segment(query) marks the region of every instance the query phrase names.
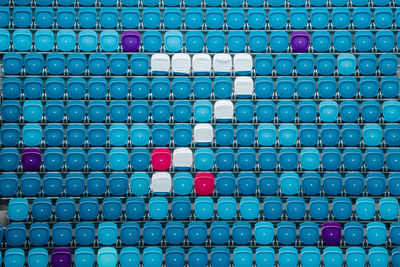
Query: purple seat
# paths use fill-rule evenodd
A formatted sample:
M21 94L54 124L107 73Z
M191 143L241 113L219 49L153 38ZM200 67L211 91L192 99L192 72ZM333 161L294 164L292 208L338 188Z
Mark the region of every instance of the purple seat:
M322 225L322 232L321 230L322 238L324 244L331 245L337 245L340 243L341 237L341 226L339 223L335 222L327 222Z
M70 267L71 265L71 252L69 249L65 248L57 248L52 251L51 260L52 267Z
M292 48L294 52L304 52L308 51L310 39L308 32L304 31L296 31L291 34L291 42Z
M123 50L129 52L135 52L139 50L140 42L140 36L139 32L135 31L123 31L121 39Z
M42 159L40 150L35 148L27 148L22 151L21 158L21 162L24 170L29 171L34 171L39 169L41 164Z

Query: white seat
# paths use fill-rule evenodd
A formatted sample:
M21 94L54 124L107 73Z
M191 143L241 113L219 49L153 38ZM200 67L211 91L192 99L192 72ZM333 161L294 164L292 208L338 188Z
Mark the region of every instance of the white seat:
M239 54L235 54L234 59L234 71L237 72L251 72L253 65L252 58L250 54L241 53Z
M197 143L211 143L213 139L213 128L211 124L196 124L194 128L194 141Z
M175 73L185 74L189 74L190 69L191 65L191 60L189 55L188 54L184 54L178 53L180 54L174 54L172 57L172 71Z
M151 68L152 72L169 72L170 68L170 59L168 55L166 54L153 54L151 58Z
M211 59L210 55L206 54L195 54L193 57L192 62L192 66L193 72L210 72L211 70Z
M213 58L213 66L214 72L221 72L225 73L226 72L230 73L232 69L232 57L228 54L216 54Z
M219 119L226 120L230 120L233 118L234 112L234 106L231 100L219 100L215 102L214 109L215 118L218 120Z
M169 173L165 172L155 172L152 177L151 182L151 190L155 193L167 193L171 191L172 185L172 181L171 176Z
M189 168L192 166L193 160L193 155L192 150L186 147L181 147L183 148L178 148L174 150L173 155L173 163L174 167L183 168Z
M244 77L239 77L235 78L234 85L234 90L236 95L241 95L243 96L252 95L254 88L254 86L253 81L251 77L247 77L243 76Z

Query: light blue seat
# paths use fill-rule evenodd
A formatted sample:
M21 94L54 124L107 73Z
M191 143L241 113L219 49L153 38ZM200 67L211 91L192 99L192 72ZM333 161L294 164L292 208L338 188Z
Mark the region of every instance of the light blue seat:
M271 50L274 52L283 52L287 50L289 42L289 38L287 33L283 31L275 31L270 34L270 42ZM275 67L278 71L278 65L276 61L276 60L280 58L285 59L285 63L289 63L290 65L290 58L292 62L294 58L290 55L277 55L275 59ZM288 67L284 69L286 70L284 71L277 72L281 75L286 75L283 73L287 73L290 71L285 69L290 69L290 67ZM293 67L293 62L291 64Z
M257 75L268 75L272 73L273 63L273 59L271 55L267 54L258 54L255 56L254 63L254 68ZM271 98L272 94L272 90L271 85L272 81L271 78L267 77L259 77L261 78L256 78L255 83L254 89L257 97L262 98Z
M161 220L166 218L167 217L168 209L168 200L164 197L152 197L149 202L149 214L150 218L157 220Z
M292 28L297 29L303 29L305 28L308 21L308 17L309 17L307 10L304 8L294 8L290 10L289 15L290 24Z
M83 30L79 32L78 38L78 42L80 51L91 52L95 51L97 46L98 41L96 32L93 30Z
M4 254L4 266L7 267L13 267L11 266L19 267L23 267L25 262L25 255L24 250L23 250L19 248L10 248L6 250Z
M99 249L97 253L97 262L99 266L100 267L114 267L117 265L118 257L117 251L115 248L111 247L103 247Z
M196 122L202 122L202 123L210 121L212 116L212 106L211 102L203 100L199 100L194 103L193 110L194 120L195 118Z
M298 254L297 250L293 247L283 247L279 249L278 256L278 261L281 266L293 267L297 266L298 262Z
M325 29L328 27L329 19L329 13L328 9L324 8L313 8L310 13L311 24L313 28L320 29Z
M81 247L77 249L76 249L74 253L74 264L78 267L88 267L93 265L95 261L95 254L92 248L85 247Z
M122 148L114 148L110 150L109 155L109 161L110 167L112 170L116 170L120 171L121 170L125 170L127 167L129 159L129 155L127 150Z
M0 30L0 51L7 51L9 49L10 41L10 34L8 30ZM1 22L1 9L0 11L0 24Z
M268 222L257 222L254 227L254 233L255 239L257 244L263 245L267 245L272 244L274 236L274 228L272 223Z
M372 32L368 31L359 31L355 33L354 38L354 43L357 51L364 52L366 52L371 51L372 47L372 44L368 43L373 40L373 37ZM360 63L360 57L359 59L359 65ZM362 56L361 58L365 57L366 56ZM369 57L370 57L368 54L366 55Z
M385 243L386 239L386 225L380 222L371 222L367 224L366 231L367 240L369 244L374 245L381 245Z
M324 263L326 267L331 267L338 266L343 264L343 253L341 249L337 247L329 247L324 249L322 255L323 259L323 263Z
M333 36L333 45L336 51L341 52L349 52L351 47L352 41L352 35L347 31L336 31ZM351 60L347 62L352 63L348 65L351 66L356 63L350 55ZM351 70L354 68L352 67L348 69ZM338 66L339 68L339 63Z
M268 16L271 29L284 29L287 23L287 13L285 9L281 8L276 8L269 10Z
M109 246L115 244L117 240L118 232L118 228L116 224L112 222L103 222L98 225L97 235L100 244Z
M261 8L254 8L250 9L247 16L248 16L248 21L250 30L251 29L263 29L265 25L266 21L266 11Z
M382 112L384 120L388 122L395 122L399 121L398 117L397 117L400 112L400 104L395 101L394 101L388 100L390 101L385 101L382 106Z
M389 264L389 257L388 252L386 248L378 247L372 247L368 252L368 260L369 264L371 267L386 266Z
M376 146L380 145L383 137L383 133L382 129L379 125L375 124L368 124L363 127L363 138L365 145L370 146Z
M241 216L243 219L252 220L258 218L259 212L259 202L257 198L255 197L242 197L240 203L240 212Z
M306 148L301 151L300 160L301 164L303 169L308 170L316 170L318 167L320 160L320 155L317 149L313 148Z
M176 29L180 28L182 20L182 14L180 9L178 8L166 8L164 11L163 15L163 19L165 28L170 29Z
M302 266L307 267L319 266L321 260L320 257L320 252L318 248L314 247L305 247L301 249L300 258L300 259Z
M345 179L344 186L347 194L352 195L361 195L364 190L364 177L362 174L358 173L349 173L345 175Z
M190 29L200 29L203 22L203 13L201 9L192 7L185 10L185 21L186 27L188 27Z
M367 259L366 254L364 249L359 247L351 247L346 250L346 264L350 267L358 267L365 266Z
M223 32L215 31L211 31L213 32L208 32L206 38L206 43L207 47L210 52L221 52L224 50L225 44L225 36ZM212 9L207 9L206 14L206 18L207 26L210 25L214 25L209 22L207 22L207 18L211 17L211 15L207 16L209 10L211 10ZM216 26L212 26L217 28L214 29L218 29L222 27L223 17L223 12L221 12L222 14L222 18L221 25ZM217 19L214 20L217 21ZM219 11L218 14L219 16Z
M297 194L300 188L300 180L299 176L295 173L287 172L289 173L283 173L280 178L280 185L282 193L286 195L293 195Z
M109 129L109 136L110 144L114 146L124 146L127 144L129 132L127 126L122 124L113 124L115 125L111 125Z
M78 16L79 26L82 28L86 29L90 29L95 27L97 20L97 13L95 8L91 7L81 7L80 9L79 7Z
M304 222L300 224L299 231L300 242L305 245L313 245L317 243L318 242L319 234L320 236L319 231L318 224L314 222Z
M143 35L143 46L145 51L152 52L160 51L162 41L162 37L160 32L156 31L145 31Z
M228 33L227 40L228 47L231 52L236 53L243 52L245 48L246 44L246 34L243 32L233 31L231 31Z
M264 267L270 267L274 266L275 262L275 253L273 249L274 248L264 246L256 249L255 256L255 261L257 266Z
M356 206L355 204L356 210L356 214L359 219L364 220L370 220L374 217L375 213L375 209L373 208L371 208L375 206L375 201L373 198L367 197L361 197L356 200Z
M42 138L42 129L40 125L36 124L28 124L24 126L22 130L22 138L24 145L29 146L36 146L40 145Z
M48 262L48 253L46 249L42 248L34 248L29 250L27 258L28 266L31 267L43 267L47 266Z
M386 198L381 198L379 201L379 212L382 219L387 220L393 220L398 217L398 210L399 204L396 198L390 197L384 197Z
M8 216L10 220L15 221L23 221L27 219L29 209L29 205L27 199L21 198L14 198L9 201L8 206Z
M147 173L133 173L131 177L130 187L131 189L131 193L137 196L140 196L145 195L148 193L150 186L150 179Z
M257 137L259 145L266 146L271 146L275 145L276 135L276 127L271 124L261 124L257 129Z
M394 33L390 31L386 30L385 30L377 32L375 39L376 37L376 42L377 50L381 52L387 52L392 51L394 46L395 40Z
M91 74L96 75L103 75L106 73L107 67L107 61L108 63L107 57L105 54L97 53L90 55L88 61L88 67Z
M285 124L278 127L278 138L281 146L294 146L297 140L297 129L295 125L293 124Z
M194 210L195 216L201 220L204 220L212 218L214 210L214 203L211 197L207 197L201 196L203 197L197 197L195 200L194 206Z
M13 13L13 17L14 25L18 28L29 28L32 22L32 10L30 7L24 6L18 6L14 8Z
M112 7L105 7L101 9L100 10L100 15L99 20L102 28L109 29L116 28L118 21L118 17L119 17L117 9Z
M329 100L325 101L322 101L319 106L319 113L322 121L325 122L335 122L337 118L338 114L338 105L335 101Z
M99 41L102 51L109 52L113 52L117 51L118 46L119 42L119 37L117 32L113 30L105 30L101 32Z
M148 144L150 136L150 131L149 127L145 124L133 124L130 131L130 136L132 144L132 145L137 146L145 146Z
M10 19L10 11L9 7L4 6L0 7L0 26L3 28L7 27L9 23ZM4 1L4 4L7 4L7 1Z
M291 74L293 70L294 64L294 59L292 55L290 54L280 54L275 57L275 69L278 75L287 76ZM286 41L287 40L282 40L279 38L284 38L283 36L287 37L286 32L281 34L283 35L281 36L272 36L273 33L278 33L278 31L276 31L271 34L270 40L271 44L271 49L276 52L283 52L285 51L287 46ZM273 41L275 45L278 45L282 47L277 49L272 47Z
M13 41L14 47L16 51L27 51L31 49L32 41L32 33L28 30L16 30L13 35Z
M233 260L234 266L243 267L248 267L252 266L253 260L253 254L251 248L247 247L238 247L233 250Z

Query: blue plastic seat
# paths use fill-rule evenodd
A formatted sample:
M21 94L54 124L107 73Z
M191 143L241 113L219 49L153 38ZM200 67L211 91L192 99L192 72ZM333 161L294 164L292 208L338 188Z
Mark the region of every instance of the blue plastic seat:
M121 12L121 21L122 25L124 28L133 29L138 28L139 20L140 17L138 8L132 7L126 7L128 8L123 8Z
M212 150L208 148L200 148L196 150L194 154L194 162L196 169L203 171L210 170L211 170L212 167L214 163L214 154Z
M234 31L230 31L228 34L227 38L227 42L229 50L234 53L237 53L242 52L245 50L246 42L246 34L243 32Z
M251 9L250 9L247 15L248 17L249 28L252 29L262 29L265 27L266 19L266 11L261 8L253 8Z
M79 25L81 28L88 29L94 28L96 26L97 18L97 13L95 8L91 7L80 7L78 13L78 17Z
M279 121L284 122L293 122L295 118L296 114L296 104L292 101L279 101L276 108L276 112L278 116Z
M4 73L6 74L15 75L20 73L21 71L23 62L21 54L12 52L10 53L6 53L3 58L3 65Z
M9 31L5 30L0 30L0 51L5 51L9 49L10 41L10 35ZM0 11L0 17L1 15L1 9ZM1 21L1 16L0 19Z
M143 239L146 244L151 245L156 245L160 243L161 242L162 234L162 226L160 223L156 222L148 222L143 225Z
M241 218L249 220L253 220L257 218L258 218L259 212L259 202L257 198L255 197L242 197L240 203L240 212Z
M94 220L97 218L99 210L99 204L97 199L93 197L84 197L80 199L79 204L79 216L81 220Z
M194 266L204 266L206 265L208 261L208 257L207 250L203 247L193 247L189 249L188 254L188 261L189 265Z
M94 52L96 49L98 43L97 34L94 30L83 30L79 32L78 38L78 42L80 51L90 52Z
M316 63L317 70L320 75L328 76L333 74L335 66L335 59L333 55L329 54L321 54L317 56Z
M352 195L361 195L364 190L364 177L362 174L358 173L349 173L345 175L345 179L344 186L347 194Z
M237 152L237 164L239 169L244 170L250 170L254 168L255 167L256 159L256 153L254 149L250 148L240 148Z
M107 105L105 101L99 100L93 100L89 102L88 107L88 112L89 120L96 123L103 122L106 120L107 112Z
M42 128L39 126L41 125L33 124L28 124L24 126L22 130L22 138L24 145L29 146L36 146L40 145L42 138Z
M152 197L149 202L149 214L150 218L158 220L161 220L166 218L168 211L168 200L164 197Z
M118 258L117 250L115 248L111 247L103 247L99 249L97 253L97 262L99 266L104 267L111 267L116 266Z
M121 240L124 245L134 245L138 243L140 236L140 227L138 223L134 222L125 222L121 225L120 234ZM129 260L128 255L127 256L126 254L127 260ZM133 257L135 255L129 255L129 256ZM133 252L132 250L131 253Z
M47 245L48 241L49 241L50 233L49 225L46 223L36 222L31 225L29 231L29 241L32 246L42 246Z
M284 148L280 150L279 157L280 167L284 170L293 170L297 168L298 160L298 153L296 149L292 148Z
M25 243L26 237L26 226L22 223L11 223L9 224L8 224L6 229L5 232L5 240L9 246L13 247L17 247L21 246Z
M343 180L342 176L338 173L325 173L323 177L323 186L324 192L328 195L339 195L342 190L343 186Z
M224 247L215 247L211 249L211 256L210 261L213 266L220 267L229 265L230 261L230 253L228 248Z
M247 247L238 247L234 249L233 254L233 262L235 266L242 267L247 267L252 266L253 260L253 256L251 248Z
M143 262L144 266L154 267L158 267L161 266L163 257L162 251L160 248L156 247L148 247L143 250Z
M234 166L235 162L235 154L233 150L228 148L220 148L222 149L218 149L216 152L215 160L217 168L221 170L232 170Z
M364 231L363 226L361 223L357 222L349 222L344 225L344 239L347 244L352 245L360 245L362 242L364 238Z
M284 248L280 248L278 254L278 261L281 266L288 266L292 267L297 266L298 262L298 258L297 251L294 247L282 247Z
M131 65L132 74L135 75L146 75L148 72L150 61L149 63L149 58L147 55L143 54L134 54L131 56L130 67Z
M74 253L74 264L78 267L87 267L93 265L95 261L95 254L92 248L85 247L81 247L77 249L76 249Z
M325 146L335 146L337 145L340 138L340 131L337 125L333 124L326 124L321 127L321 133L320 133L322 144Z
M360 92L362 97L376 97L378 93L378 81L376 77L370 77L366 76L368 77L363 77L360 79L360 83L359 88L360 86Z
M375 209L372 209L373 206L375 206L375 201L373 198L365 197L361 197L356 200L356 214L359 219L364 220L370 220L374 217L375 213Z
M287 23L287 13L285 9L281 8L276 8L269 10L268 16L271 29L284 29Z
M51 28L53 24L54 18L55 17L54 14L53 8L49 7L37 7L35 10L35 18L36 18L35 22L37 27L40 28Z
M68 72L72 75L81 75L85 72L87 63L86 56L80 53L72 53L67 56L67 64Z
M64 158L64 155L61 149L57 148L49 148L45 150L43 160L44 165L47 170L60 170L62 166Z
M45 195L50 196L57 196L61 194L63 189L63 178L60 174L56 173L48 173L44 176L43 183L43 190Z
M377 50L381 52L387 52L392 51L394 46L395 40L394 33L390 31L386 30L385 30L377 32L375 39L376 37L376 42Z
M203 222L191 222L188 224L187 231L188 240L191 244L196 245L200 245L205 243L207 236L207 225Z
M258 54L255 56L254 63L254 68L257 75L268 75L272 73L273 64L273 60L271 55L265 54ZM271 98L272 94L272 88L271 84L272 82L271 78L267 77L263 77L259 78L256 78L254 87L256 95L259 98Z
M13 13L13 17L14 25L18 28L30 28L30 26L32 22L32 10L30 7L24 6L18 6L14 8Z
M300 259L302 266L306 267L310 267L319 265L321 260L320 257L320 252L318 248L314 247L305 247L301 249L300 258Z
M183 223L179 222L170 222L166 224L165 229L165 238L167 243L171 245L178 245L182 243L184 239L185 235L185 229ZM195 241L193 239L197 239L199 238L203 240L204 236L198 236L203 234L205 233L200 233L205 229L200 229L200 232L195 232L195 233L192 232L188 238L192 238L191 242ZM193 227L192 226L192 231L194 231ZM188 230L189 232L189 227Z
M305 245L313 245L317 243L319 236L319 231L318 224L317 224L314 222L304 222L300 224L299 231L300 242Z
M262 170L273 170L276 168L278 156L276 150L273 148L263 148L259 150L258 154L259 160L258 159L259 164L259 168Z
M150 136L150 130L148 126L144 124L135 124L133 125L132 125L130 133L132 145L137 146L145 146L148 144Z
M274 52L283 52L287 50L289 42L289 38L287 33L283 31L275 31L271 33L270 38L270 42L271 50ZM290 63L290 60L293 61L293 57L290 55L277 55L275 59L275 67L280 75L287 75L287 73L291 72L291 68L289 67L285 67L285 69L281 71L282 67L281 65L281 69L279 67L276 61L276 60L280 58L284 59L284 63L288 64L288 63L293 66L293 62Z
M371 51L372 47L372 44L369 42L373 40L373 37L372 32L368 31L359 31L355 33L354 38L354 43L357 51L364 52ZM361 64L360 59L364 58L365 57L369 58L373 57L372 58L374 57L368 54L367 54L360 57L359 58L359 65ZM372 68L372 65L369 69L370 72ZM362 69L364 74L364 72L365 66Z
M316 195L320 192L321 186L321 178L319 174L315 173L306 173L302 175L301 180L301 185L304 193L308 195Z
M324 249L322 254L323 260L324 265L327 267L332 267L340 265L344 264L343 263L343 253L341 249L337 247L328 247Z
M369 264L371 267L386 266L389 264L389 257L387 249L382 247L372 247L368 252L368 260Z
M143 198L137 197L131 197L127 199L126 204L126 212L127 218L131 219L132 220L138 220L143 218L145 213L145 203Z
M191 202L189 198L187 197L183 197L177 196L179 197L175 197L172 201L172 209L171 209L173 217L179 220L183 220L188 218L191 212Z
M58 75L64 72L65 66L65 56L60 53L51 53L47 55L46 60L46 68L48 73L54 75ZM63 83L63 87L65 87L64 82L62 79L56 78L51 78L46 81L46 86L49 85L49 86L52 90L51 95L49 92L48 95L49 97L54 98L60 98L62 97L64 92L60 90L64 90L64 88L60 88L59 84ZM48 92L47 89L46 92Z
M165 28L170 29L176 29L180 28L182 20L182 16L181 11L179 8L166 8L164 11L163 15L163 19Z
M75 212L75 202L72 198L66 197L60 197L62 198L58 198L56 202L55 209L56 218L62 221L72 220L74 218Z
M157 31L145 31L143 35L143 41L142 39L144 49L145 51L152 52L160 51L161 47L162 39L161 33Z
M27 74L36 75L41 74L43 70L44 64L44 60L43 55L42 55L38 53L29 53L25 55L24 60L24 64ZM41 96L43 86L43 82L41 79L37 78L29 78L25 80L24 85L24 89L25 95L26 97L31 99L38 98ZM35 92L33 92L33 88L35 88L35 83L37 88L39 83L41 86L41 88Z
M347 31L336 31L333 36L333 45L336 51L341 52L349 52L352 42L352 35ZM348 73L354 73L355 64L355 58L352 57L352 55L344 54L342 57L346 58L343 60L341 60L347 64L343 64L343 66L347 66L347 69L346 67ZM337 63L338 68L344 69L341 64L340 66L338 60L338 65ZM348 74L342 73L345 75L350 75Z
M54 35L52 31L48 30L40 30L36 32L35 37L35 45L37 50L40 51L50 51L53 49L54 41Z
M19 127L17 125L9 124L5 124L7 125L3 125L0 130L0 140L3 146L17 146L18 143L21 135Z
M7 27L9 23L10 19L10 12L9 7L2 7L4 6L0 7L0 26L3 28ZM8 1L3 2L6 4L7 2Z
M399 212L398 211L399 204L397 199L392 197L384 197L386 198L381 198L379 202L379 212L382 219L387 220L393 220L396 218L397 218Z
M164 124L153 125L151 136L152 135L153 144L156 146L167 146L169 143L171 139L171 130L169 126L170 125Z
M297 138L297 129L295 125L291 124L285 124L278 127L278 138L281 146L294 146L296 142Z
M102 28L109 29L116 28L118 21L119 16L118 11L116 8L110 7L105 7L100 9L100 15L99 20Z
M95 227L93 223L85 222L81 222L75 225L75 239L78 245L87 246L93 244L95 237Z
M270 219L268 220L273 220L281 218L282 213L283 209L282 205L282 201L280 198L276 197L267 197L269 198L265 198L263 202L263 211L265 218ZM276 185L277 183L277 176L276 178Z
M46 249L42 248L34 248L29 250L27 258L28 266L32 267L35 266L46 266L48 263L48 253Z
M299 133L299 139L302 145L307 146L313 146L317 143L318 139L318 128L314 125L308 124L304 124L300 126Z
M372 223L368 223L366 229L366 235L368 243L372 245L381 245L385 243L386 239L386 229L385 224L384 224L380 222L370 222Z
M280 54L275 57L275 69L278 75L288 76L292 73L294 65L294 60L292 55L288 54ZM279 33L274 31L271 35L271 40L270 38L271 45L271 49L275 50L275 52L282 52L287 49L286 48L287 45L285 45L285 49L281 49L277 50L272 47L272 40L273 42L272 35L274 33ZM281 44L281 42L274 39L275 44ZM279 37L274 36L274 38L282 38L278 36ZM288 34L286 33L281 33L284 34Z
M343 153L343 163L345 168L349 170L357 170L361 168L362 162L362 151L356 148L347 148L349 149L345 149Z
M275 253L273 249L274 248L262 246L256 249L255 256L255 261L257 266L270 267L274 266L275 262Z
M107 91L107 81L103 78L90 78L88 84L88 88L89 96L93 99L104 99L106 95Z
M290 24L292 28L297 29L303 29L305 28L308 21L308 15L309 17L307 10L304 8L294 8L290 10L289 14Z
M311 24L313 28L318 29L325 29L328 27L329 19L329 13L328 9L324 8L313 8L310 13Z
M180 146L187 146L192 140L192 129L190 125L186 124L182 124L180 125L175 125L173 129L173 137L175 145Z
M249 244L250 240L252 236L252 231L250 223L242 221L238 222L236 222L233 224L232 231L233 242L238 245L244 245Z
M103 75L106 73L107 67L107 57L105 54L95 53L97 54L92 54L89 56L88 65L90 73L94 75Z
M309 207L309 211L311 218L321 220L321 219L325 219L328 217L329 211L329 203L327 198L323 197L314 197L310 199Z
M195 216L200 219L203 220L209 219L213 216L214 208L214 203L211 197L197 197L195 201L194 208Z
M86 134L86 128L81 124L71 124L67 127L66 132L66 137L67 141L70 146L82 146L85 140Z
M171 247L166 249L165 258L166 266L171 267L180 266L184 264L185 260L185 252L182 248L178 247Z
M143 10L142 19L144 28L153 29L160 27L161 19L161 13L159 9L157 8L147 8Z
M350 22L350 12L348 8L340 7L336 8L332 11L332 23L334 28L338 29L342 29L347 28Z
M35 198L32 203L32 215L35 220L40 221L45 221L49 219L51 215L52 211L52 203L50 199L46 198Z
M73 27L75 23L75 17L76 17L74 8L70 7L61 7L57 9L56 17L57 23L60 28L73 28Z
M273 119L275 115L275 104L271 102L267 101L258 101L256 105L256 112L257 120L261 122L271 122Z
M19 161L19 157L20 157L19 153L16 149L10 148L6 148L0 151L1 160L0 161L0 169L4 170L5 171L11 171L17 169Z
M213 244L220 245L226 244L228 242L230 235L230 233L229 224L225 222L216 221L212 223L211 222L210 231L210 238L213 243Z
M304 217L305 213L305 202L303 198L299 197L289 197L286 202L286 213L289 219L299 219Z
M116 220L121 217L122 211L122 203L120 198L114 197L107 197L103 199L102 206L102 213L105 220ZM111 176L110 179L111 181Z
M94 124L88 127L88 140L90 145L95 146L102 146L105 144L107 137L107 130L105 126L105 125L98 124Z
M346 250L346 263L349 267L353 267L364 266L366 263L367 257L364 249L359 247L351 247Z
M98 240L100 244L109 246L115 244L117 240L118 234L118 228L116 224L112 222L103 222L98 225L97 234Z
M25 262L25 253L23 249L17 248L9 248L5 251L4 256L4 266L9 267L14 266L19 267L23 267Z
M277 230L276 234L278 241L280 244L289 245L294 243L295 242L296 234L296 227L294 223L292 222L279 222L277 226Z
M225 36L223 32L215 31L210 31L212 32L208 32L206 38L206 44L209 52L221 52L224 50L225 42ZM207 12L211 9L207 9L206 16L206 20L207 18ZM219 25L216 29L220 28ZM207 23L207 27L209 24L211 23ZM223 11L222 13L222 18L223 16ZM221 22L221 26L222 28L222 24Z
M38 195L41 188L41 180L39 175L34 173L26 173L21 176L21 192L23 196L36 196ZM8 180L10 180L10 184L4 183L5 188L7 189L12 188L11 179ZM0 179L0 181L0 186L2 183ZM8 192L5 189L4 192Z
M29 209L29 205L27 200L23 198L14 198L9 201L8 206L8 216L10 220L15 221L23 221L27 219Z
M279 77L276 82L276 91L279 98L292 98L295 91L295 83L293 78L289 77Z
M114 170L125 170L127 167L129 159L128 151L122 148L113 148L115 149L111 149L109 153L109 160L110 168Z

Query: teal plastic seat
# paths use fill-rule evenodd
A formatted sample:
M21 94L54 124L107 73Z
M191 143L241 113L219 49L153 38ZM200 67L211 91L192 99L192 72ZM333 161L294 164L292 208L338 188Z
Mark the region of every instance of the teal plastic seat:
M99 266L100 267L115 267L118 261L118 256L117 251L115 248L109 247L103 247L99 249L97 253L97 262Z
M20 132L20 128L16 125L10 124L6 124L2 126L0 130L0 140L3 146L17 146L18 142L19 142L21 133Z
M118 228L116 224L112 222L101 222L98 227L97 234L99 241L100 244L108 246L115 244L117 240L118 234Z
M252 266L253 260L253 256L251 248L247 247L238 247L234 249L233 254L233 260L234 266L241 267L248 267Z
M8 206L8 216L10 220L15 221L22 221L26 220L27 216L28 216L29 206L27 199L21 198L14 198L9 201Z
M257 135L258 143L263 146L271 146L275 145L276 137L276 127L271 124L261 124L257 129Z
M384 266L388 266L389 262L389 255L387 249L382 247L372 247L368 252L368 261L370 266L373 267Z
M275 253L273 248L264 246L256 249L255 256L255 261L257 266L264 267L270 267L274 266L275 262Z
M375 213L375 201L373 198L367 197L361 197L356 200L356 214L359 219L364 220L370 220L374 217Z
M293 124L284 124L278 127L278 138L281 146L294 146L297 140L297 129L295 125Z
M364 249L360 247L351 247L346 250L346 264L350 267L361 267L366 265L367 259L366 254Z
M86 247L80 247L74 251L74 262L75 266L80 267L88 267L93 266L93 265L95 261L95 254L92 248Z
M136 267L139 265L140 261L140 254L138 249L134 247L126 247L120 250L120 263L122 267L126 267L131 266Z
M29 250L27 258L28 266L31 267L43 267L47 266L48 262L48 253L46 249L42 248L34 248Z
M289 172L287 173L283 173L280 177L280 185L282 193L286 195L293 195L297 194L300 188L300 179L298 174Z
M162 263L163 259L163 254L161 249L157 247L148 247L143 250L143 263L144 267L160 267Z
M111 149L109 153L109 160L110 168L113 170L125 170L127 167L129 159L128 151L126 149L120 148L113 148L115 149Z
M371 222L367 224L366 231L366 235L368 243L375 246L384 244L386 240L386 227L384 223L378 222Z
M320 257L320 252L318 248L314 247L305 247L301 249L300 258L300 259L302 266L306 267L310 267L319 266L319 265L321 261Z
M201 197L197 197L195 200L194 208L195 216L200 219L203 220L209 219L213 216L214 208L214 203L211 197L207 197L203 196Z
M398 217L399 211L399 204L397 199L392 197L384 197L386 198L381 198L379 201L379 213L382 219L385 220L394 220Z
M148 192L150 188L150 179L147 173L133 173L131 177L130 187L131 189L131 193L137 196L139 196L146 195Z
M341 266L343 263L343 253L341 249L337 247L329 247L324 249L322 254L323 260L323 262L326 267L330 267Z
M267 245L272 244L274 236L274 227L272 223L268 222L257 222L254 227L254 233L255 239L257 244L263 245Z
M28 30L16 30L13 35L13 39L14 49L17 51L27 51L31 49L32 41L32 33Z
M36 124L28 124L24 126L22 130L22 139L25 146L36 146L40 145L42 138L42 129L40 125Z
M298 255L297 250L293 247L283 247L279 249L278 256L278 261L281 267L282 266L293 267L297 266L298 262Z
M25 254L23 250L19 248L10 248L6 250L4 254L4 266L7 267L13 267L11 266L18 267L23 267L25 262Z

